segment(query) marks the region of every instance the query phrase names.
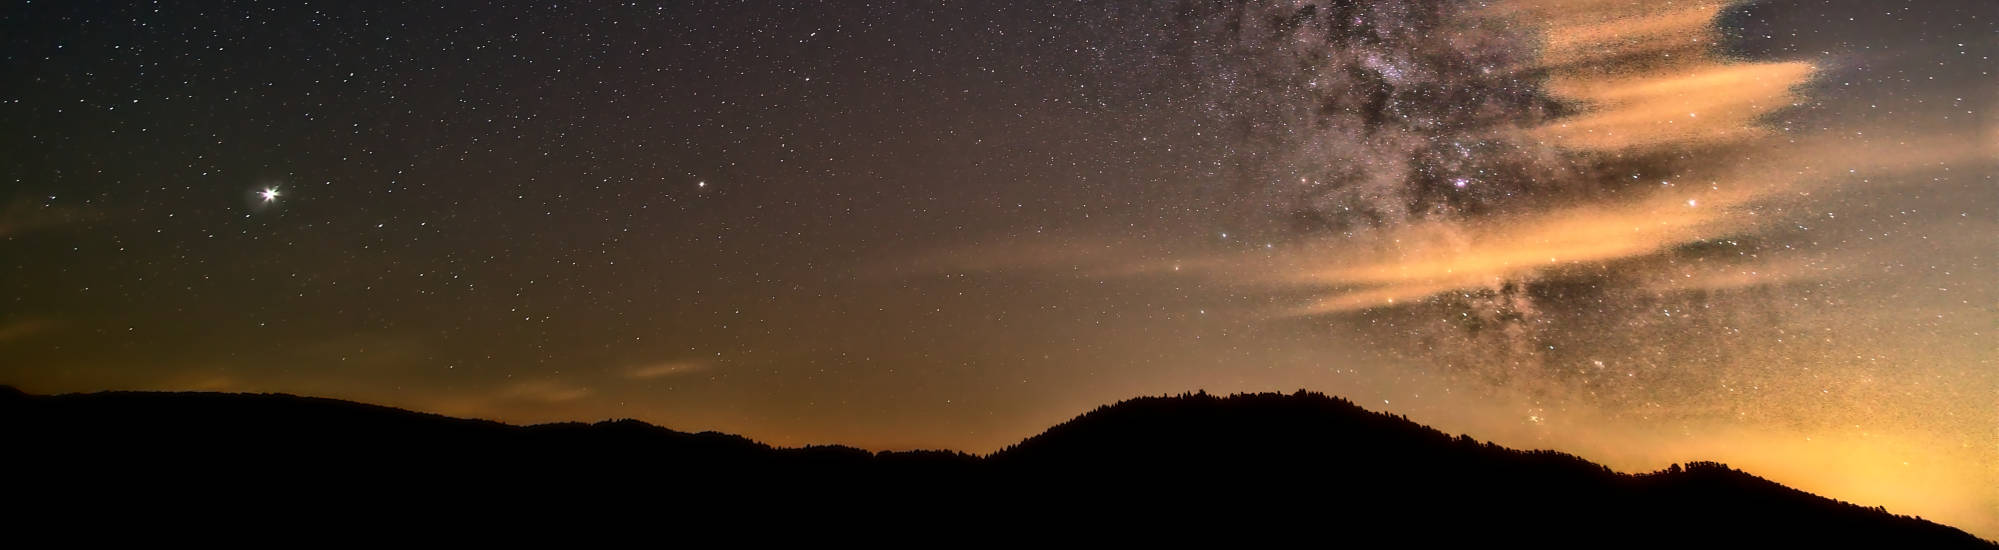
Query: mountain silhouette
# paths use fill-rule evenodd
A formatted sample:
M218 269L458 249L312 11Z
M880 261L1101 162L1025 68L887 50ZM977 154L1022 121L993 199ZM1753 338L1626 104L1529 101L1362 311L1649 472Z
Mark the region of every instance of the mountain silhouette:
M106 517L296 524L352 514L436 527L470 521L644 518L647 524L732 533L926 534L940 541L1028 541L1058 533L1124 542L1217 539L1370 546L1504 545L1619 547L1756 546L1999 547L1955 528L1811 495L1714 463L1698 462L1653 473L1621 474L1571 455L1548 451L1518 451L1437 431L1397 416L1371 412L1343 399L1312 393L1214 396L1203 393L1133 399L1097 409L988 456L943 451L875 452L840 446L777 448L729 434L679 432L633 420L515 426L328 399L275 394L112 392L42 396L0 386L0 432L13 478L5 491L46 517L63 520L66 509Z

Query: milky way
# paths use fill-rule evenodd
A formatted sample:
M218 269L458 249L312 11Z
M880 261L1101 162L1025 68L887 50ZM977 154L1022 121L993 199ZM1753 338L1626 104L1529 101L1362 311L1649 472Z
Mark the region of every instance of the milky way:
M1157 13L1113 14L1103 19L1136 26L1113 35L1144 38L1115 48L1151 48L1159 57L1144 68L1166 79L1187 78L1204 93L1199 101L1222 125L1216 131L1229 140L1229 180L1242 189L1253 216L1266 217L1291 231L1349 233L1433 218L1456 218L1519 208L1575 179L1573 165L1549 145L1507 138L1511 132L1541 124L1563 108L1541 85L1545 77L1524 62L1535 50L1529 35L1504 32L1496 18L1477 17L1458 2L1245 4L1190 2L1158 8Z
M1308 315L1373 310L1370 321L1390 328L1383 341L1417 344L1415 352L1490 379L1551 378L1595 387L1661 389L1655 380L1628 383L1629 363L1688 365L1701 354L1609 359L1564 356L1560 350L1577 347L1576 325L1647 324L1671 293L1644 287L1644 276L1669 266L1703 263L1708 271L1764 272L1755 236L1730 213L1770 192L1754 183L1717 181L1760 143L1760 117L1790 105L1812 68L1804 63L1726 61L1711 23L1725 2L1637 5L1518 2L1493 6L1454 2L1330 2L1273 3L1183 2L1090 14L1107 26L1106 58L1123 63L1136 58L1142 74L1196 91L1188 97L1227 142L1223 178L1235 191L1220 208L1240 238L1293 244L1306 250L1279 258L1294 264L1272 269L1267 259L1229 258L1206 263L1222 279L1243 279L1244 271L1289 273L1282 282L1315 286L1327 295L1287 314Z

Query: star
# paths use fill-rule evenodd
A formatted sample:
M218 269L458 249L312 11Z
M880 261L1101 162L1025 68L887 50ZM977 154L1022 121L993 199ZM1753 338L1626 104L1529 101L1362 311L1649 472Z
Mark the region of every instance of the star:
M280 192L275 188L266 188L258 193L264 202L267 203L273 202L280 196Z

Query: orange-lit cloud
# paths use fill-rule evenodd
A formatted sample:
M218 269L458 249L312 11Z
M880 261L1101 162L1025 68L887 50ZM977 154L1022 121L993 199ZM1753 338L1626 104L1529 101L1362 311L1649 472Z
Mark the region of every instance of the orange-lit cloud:
M31 336L51 330L60 325L56 320L32 318L0 322L0 345L27 338Z
M693 361L669 361L659 363L649 364L633 367L626 370L624 376L629 379L644 380L698 372L707 369L707 364Z
M99 219L103 215L95 210L54 205L47 200L40 200L25 196L17 196L0 207L0 237L7 237L21 234L36 230Z
M1576 207L1520 219L1468 224L1438 222L1416 225L1385 235L1378 253L1329 259L1325 268L1306 267L1295 275L1300 282L1341 289L1292 314L1317 314L1386 306L1459 289L1492 287L1503 281L1530 279L1540 272L1579 263L1601 262L1656 253L1677 245L1743 230L1744 218L1727 214L1747 197L1741 194L1707 193L1668 194L1631 205Z
M1587 114L1555 122L1528 132L1532 137L1575 149L1605 150L1664 145L1692 145L1732 142L1766 135L1767 130L1752 123L1759 118L1794 104L1797 99L1790 93L1815 71L1811 64L1799 62L1732 64L1714 63L1626 77L1556 77L1549 85L1555 94L1585 102L1593 109Z
M1735 142L1764 135L1767 130L1756 125L1758 119L1799 102L1795 90L1810 79L1817 69L1808 62L1747 62L1724 59L1716 50L1720 40L1712 22L1731 1L1666 2L1608 2L1561 0L1522 0L1506 7L1518 20L1541 28L1545 38L1540 64L1551 71L1547 86L1553 94L1581 104L1587 112L1530 130L1528 137L1573 149L1606 151L1664 145L1697 145Z
M1566 67L1584 70L1604 70L1609 63L1641 61L1652 64L1670 64L1688 61L1686 51L1696 59L1703 57L1704 51L1719 42L1710 24L1727 2L1711 0L1678 3L1526 0L1501 4L1494 14L1543 29L1544 45L1539 64L1546 67Z
M593 392L589 388L564 384L550 381L526 381L512 384L495 393L497 398L505 400L517 400L544 403L557 403L577 400L588 396Z

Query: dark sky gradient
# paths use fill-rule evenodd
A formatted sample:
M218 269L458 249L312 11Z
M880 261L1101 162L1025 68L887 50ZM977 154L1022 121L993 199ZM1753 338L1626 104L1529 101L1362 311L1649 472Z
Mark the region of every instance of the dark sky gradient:
M1195 2L670 2L566 6L559 3L15 2L0 14L0 182L0 381L38 392L191 388L323 395L516 422L634 417L682 430L723 430L777 443L993 450L1097 405L1142 394L1319 389L1456 432L1525 447L1558 448L1629 471L1696 459L1717 459L1801 488L1999 536L1999 127L1999 5L1988 0L1683 2L1560 0L1235 4Z

